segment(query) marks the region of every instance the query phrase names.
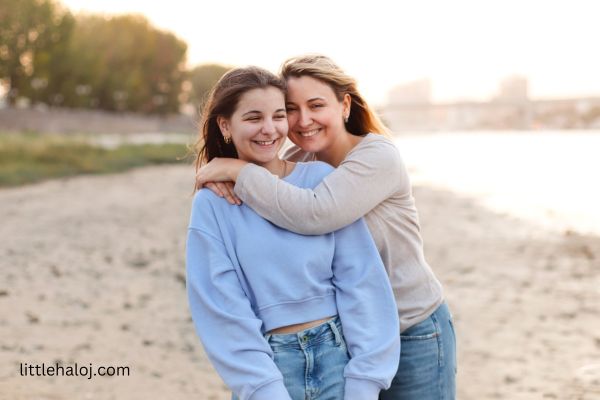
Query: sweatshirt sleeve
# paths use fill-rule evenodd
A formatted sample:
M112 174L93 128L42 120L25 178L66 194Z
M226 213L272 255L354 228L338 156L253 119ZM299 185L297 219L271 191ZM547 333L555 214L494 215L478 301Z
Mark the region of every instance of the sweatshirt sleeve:
M317 186L313 189L299 188L278 178L265 169L251 163L241 170L234 188L236 194L262 217L283 228L301 234L316 235L332 232L345 226L362 217L387 198L400 189L410 195L410 186L406 169L394 144L387 140L374 140L354 149L342 163Z
M344 335L351 358L344 371L345 381L345 400L359 400L377 399L380 391L389 388L398 368L400 355L400 334L398 314L391 286L383 265L364 221L360 220L334 233L336 246L333 263L334 281L336 288L336 301Z
M256 400L291 399L283 383L283 377L273 361L271 348L262 335L261 328L262 322L256 316L244 291L218 232L210 228L216 224L207 213L208 204L204 204L204 210L196 201L192 214L192 221L188 230L186 257L187 289L189 304L194 324L208 357L223 380L241 400ZM197 227L200 221L203 228Z

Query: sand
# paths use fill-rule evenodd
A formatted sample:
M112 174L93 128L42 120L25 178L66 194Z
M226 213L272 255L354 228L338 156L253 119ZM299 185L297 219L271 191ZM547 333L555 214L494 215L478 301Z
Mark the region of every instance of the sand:
M191 167L165 166L143 168L116 175L75 177L0 191L0 399L70 400L75 399L230 399L230 394L209 363L196 336L187 307L184 254L186 229L190 206L193 175ZM458 336L458 399L600 399L600 238L568 232L552 233L506 215L492 213L471 200L446 191L417 186L414 192L420 212L427 258L444 285L448 302L453 312ZM21 376L20 367L23 363L44 365L128 366L129 376L97 377L53 377Z

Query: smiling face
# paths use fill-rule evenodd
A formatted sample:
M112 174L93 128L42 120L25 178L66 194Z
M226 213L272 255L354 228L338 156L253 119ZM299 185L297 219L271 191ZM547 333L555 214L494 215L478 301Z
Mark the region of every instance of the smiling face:
M350 104L349 94L340 103L331 87L320 80L307 76L292 77L287 80L288 89L286 103L288 118L290 139L305 151L313 153L319 153L329 150L341 136L347 134L344 124L344 117L349 112Z
M276 87L267 87L249 90L241 96L236 108L230 118L218 117L218 123L223 135L231 138L238 154L239 159L257 164L268 168L270 163L278 161L277 155L287 136L288 126L286 115L284 94Z

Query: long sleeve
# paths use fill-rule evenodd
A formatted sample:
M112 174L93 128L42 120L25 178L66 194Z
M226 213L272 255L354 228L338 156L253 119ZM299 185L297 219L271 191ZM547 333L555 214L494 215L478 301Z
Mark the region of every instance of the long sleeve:
M257 318L245 293L222 241L211 228L216 222L205 216L196 200L192 214L192 222L188 232L186 255L188 300L194 324L208 356L225 383L243 400L249 399L254 400L291 399L283 383L283 377L273 361L271 348L262 335L261 328L262 321ZM198 220L202 219L203 228L198 227Z
M351 358L344 371L345 382L345 400L360 400L377 399L380 391L389 388L398 367L400 352L399 320L391 286L365 222L361 219L334 233L336 246L333 263L334 281L338 311Z
M405 191L410 197L410 186L406 169L394 144L386 140L372 140L368 143L361 143L349 153L345 160L317 186L313 189L299 188L279 179L264 168L251 164L244 167L239 174L234 190L237 195L260 215L280 227L301 234L316 235L332 232L353 222L366 214L383 201L399 190Z

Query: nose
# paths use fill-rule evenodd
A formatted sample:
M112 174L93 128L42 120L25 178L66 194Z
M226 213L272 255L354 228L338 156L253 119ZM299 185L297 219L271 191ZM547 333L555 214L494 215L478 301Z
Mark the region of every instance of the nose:
M265 118L264 121L262 128L262 133L270 134L275 133L275 126L274 122L272 118Z
M308 111L309 110L299 110L299 118L298 123L300 127L304 128L309 127L312 123L312 119Z

